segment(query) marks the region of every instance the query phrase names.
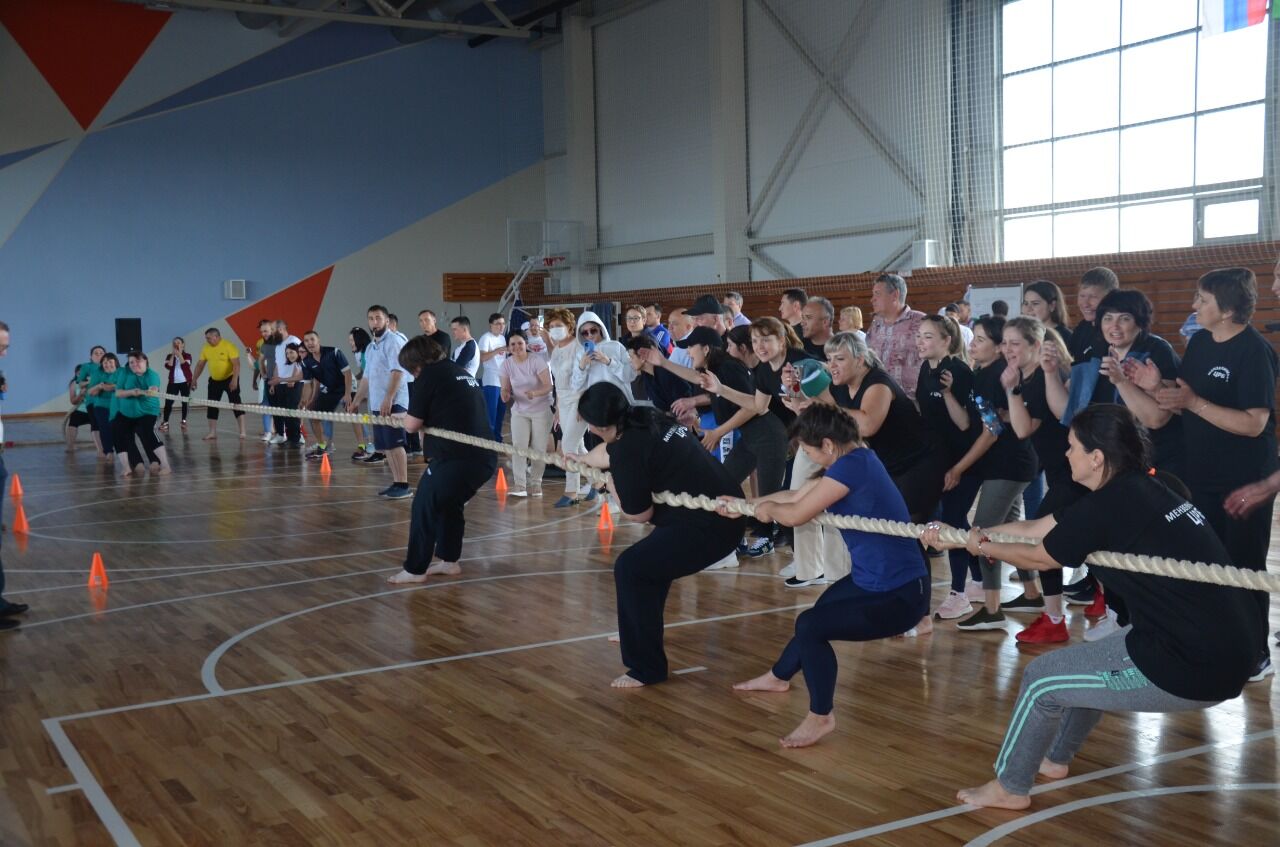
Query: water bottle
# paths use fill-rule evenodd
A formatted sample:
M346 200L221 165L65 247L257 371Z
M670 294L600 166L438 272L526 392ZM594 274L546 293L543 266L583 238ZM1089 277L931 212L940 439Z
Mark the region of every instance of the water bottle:
M974 401L984 427L994 436L999 437L1004 430L1004 426L995 410L988 404L982 396L978 395L974 395Z

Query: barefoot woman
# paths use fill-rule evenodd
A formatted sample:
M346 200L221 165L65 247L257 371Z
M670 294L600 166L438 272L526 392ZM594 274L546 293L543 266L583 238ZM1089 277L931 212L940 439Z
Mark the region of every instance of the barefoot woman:
M810 697L809 713L797 728L780 742L787 747L809 746L834 729L833 702L838 665L830 641L871 641L906 633L926 614L930 596L928 576L917 541L841 528L852 561L852 572L831 585L812 608L797 616L794 635L769 673L733 687L745 691L787 691L795 673L803 670ZM909 518L903 497L875 453L860 439L856 422L833 406L814 405L802 412L790 432L810 460L826 471L797 490L780 492L754 501L758 519L795 527L824 511L906 522Z
M1006 737L995 762L996 780L957 793L960 801L974 805L1025 810L1037 772L1055 780L1067 775L1068 765L1105 712L1172 712L1205 709L1239 695L1254 666L1265 624L1255 592L1091 565L1111 592L1125 600L1132 624L1111 637L1041 655L1027 666ZM975 555L991 556L1025 569L1049 570L1102 550L1229 564L1228 554L1199 510L1147 473L1151 444L1127 408L1101 403L1078 413L1070 424L1067 455L1073 479L1091 492L1053 515L989 529L1041 540L1040 545L992 543L978 526L970 530L967 548ZM938 547L938 525L930 524L921 541Z
M621 510L630 521L651 523L655 529L618 556L614 569L622 659L628 672L614 680L613 687L628 688L659 682L667 678L668 666L663 646L663 610L673 580L699 571L733 553L742 534L742 520L705 511L654 504L653 492L670 491L717 497L740 496L741 489L721 463L710 456L693 432L651 406L631 406L621 388L604 381L588 388L579 398L577 412L592 433L604 441L585 456L573 457L594 468L611 470L611 488L619 499Z
M388 578L389 584L421 584L431 575L458 575L465 526L464 506L482 485L494 475L497 462L493 451L423 434L424 451L430 465L421 477L413 500L408 548L403 570ZM446 352L430 336L418 335L401 348L398 363L414 377L416 386L403 424L410 434L431 426L486 439L493 437L482 389L468 371L446 358ZM433 554L442 561L432 563Z

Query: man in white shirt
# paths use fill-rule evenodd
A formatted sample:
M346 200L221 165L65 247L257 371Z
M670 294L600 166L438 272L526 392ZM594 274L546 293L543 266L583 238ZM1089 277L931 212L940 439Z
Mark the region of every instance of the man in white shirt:
M499 313L494 313L489 316L489 330L477 340L481 370L481 383L495 441L501 442L506 407L501 398L501 380L502 366L507 354L507 342L505 336L505 318Z
M281 319L274 322L274 334L281 340L275 345L274 352L275 368L272 373L279 373L284 370L287 363L287 344L301 344L301 340L289 333L286 321ZM278 416L273 418L275 434L268 441L272 444L280 444L286 442L285 427L285 417ZM274 407L280 407L275 393L268 393L268 404Z
M355 397L348 404L348 411L356 414L362 401L368 398L371 413L384 416L404 414L408 405L408 385L412 378L399 363L399 353L405 342L400 334L390 329L386 307L374 304L366 313L372 340L365 350L365 370ZM392 475L393 484L378 495L390 499L403 499L413 496L408 484L405 432L401 427L373 425L375 453L361 461L370 465L386 463Z

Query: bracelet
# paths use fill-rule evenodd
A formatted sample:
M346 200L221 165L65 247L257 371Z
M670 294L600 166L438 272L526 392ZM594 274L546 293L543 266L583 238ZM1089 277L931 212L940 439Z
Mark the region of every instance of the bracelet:
M990 560L991 558L984 553L982 545L991 541L990 537L984 533L980 537L978 543L978 551L980 556L984 556Z
M1197 416L1201 416L1204 409L1211 405L1209 401L1205 400L1197 410L1193 410L1193 414L1196 414Z

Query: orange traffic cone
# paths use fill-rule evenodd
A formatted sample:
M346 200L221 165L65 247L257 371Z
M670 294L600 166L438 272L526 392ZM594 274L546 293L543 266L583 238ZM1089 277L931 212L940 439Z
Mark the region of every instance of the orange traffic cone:
M108 588L108 579L100 552L95 552L92 559L91 570L87 585L91 588L99 587L104 588Z
M320 469L320 476L324 479L328 479L331 474L331 467L327 453L325 453L322 458Z
M614 524L610 514L609 506L607 500L602 504L600 516L596 529L600 530L614 530Z
M499 467L497 474L497 480L495 486L495 491L500 494L507 493L508 491L508 486L503 469Z
M9 490L9 496L19 498L23 496L23 490L18 473L14 473L11 478Z
M22 505L20 501L17 505L13 528L14 534L25 534L29 533L29 524Z

